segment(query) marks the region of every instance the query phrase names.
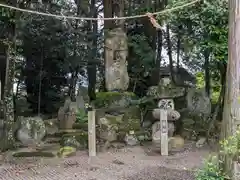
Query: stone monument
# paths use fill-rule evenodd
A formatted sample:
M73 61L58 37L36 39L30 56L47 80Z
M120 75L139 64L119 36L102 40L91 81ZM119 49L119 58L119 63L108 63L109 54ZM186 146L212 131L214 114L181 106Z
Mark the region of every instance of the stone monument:
M125 32L120 27L109 31L107 35L106 34L105 47L105 61L106 59L105 66L105 70L106 88L108 91L119 90L123 90L123 91L127 89L129 84L129 78L127 68L127 63L126 59L128 54L128 49L127 36Z

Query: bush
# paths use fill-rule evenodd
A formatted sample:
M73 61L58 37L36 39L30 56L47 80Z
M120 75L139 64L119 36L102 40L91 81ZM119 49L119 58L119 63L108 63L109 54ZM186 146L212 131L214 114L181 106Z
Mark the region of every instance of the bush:
M196 173L196 180L221 180L230 179L227 175L222 168L223 166L224 168L224 162L220 160L218 156L210 156L205 162L205 164L203 168ZM234 136L231 136L227 138L220 142L220 148L219 155L231 157L233 161L236 161L238 159L240 151L240 129L238 129L235 134Z

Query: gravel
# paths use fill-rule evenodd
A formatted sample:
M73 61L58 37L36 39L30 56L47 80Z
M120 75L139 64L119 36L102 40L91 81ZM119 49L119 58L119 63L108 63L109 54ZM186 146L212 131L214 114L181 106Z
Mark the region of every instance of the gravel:
M56 158L42 159L24 158L26 159L16 159L10 163L6 163L0 166L0 180L75 180L149 180L194 180L194 173L197 168L201 167L203 158L210 154L208 149L186 149L181 152L175 152L174 154L165 157L155 152L150 153L151 150L139 146L139 147L126 148L119 150L112 150L108 152L98 153L97 157L89 158L87 152L77 152L76 156L63 159Z

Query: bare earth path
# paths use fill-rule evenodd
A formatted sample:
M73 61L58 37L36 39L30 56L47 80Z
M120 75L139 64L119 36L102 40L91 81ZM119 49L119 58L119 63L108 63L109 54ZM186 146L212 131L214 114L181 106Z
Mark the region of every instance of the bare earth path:
M43 159L31 158L27 159L15 160L6 164L2 164L0 167L0 180L194 180L194 170L201 166L203 158L210 154L208 149L191 149L176 153L167 157L160 156L153 153L147 153L148 150L142 147L133 147L131 148L126 148L116 151L100 153L95 158L89 159L86 152L78 152L76 156L64 159L55 158Z

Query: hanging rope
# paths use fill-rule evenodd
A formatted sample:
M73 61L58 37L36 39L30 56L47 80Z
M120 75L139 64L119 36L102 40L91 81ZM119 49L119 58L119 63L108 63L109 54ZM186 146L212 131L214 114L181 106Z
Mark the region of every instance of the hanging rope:
M51 17L58 18L70 19L75 20L82 20L95 21L99 21L104 20L102 21L113 20L123 20L140 18L145 17L149 17L155 15L163 14L178 10L195 4L198 2L202 1L200 0L197 0L178 6L168 9L161 11L139 15L128 16L109 18L97 18L85 17L67 16L60 15L48 13L41 12L25 9L20 8L4 4L0 3L0 7L2 7L18 11L27 13L34 14Z

